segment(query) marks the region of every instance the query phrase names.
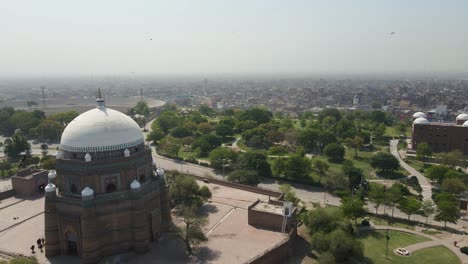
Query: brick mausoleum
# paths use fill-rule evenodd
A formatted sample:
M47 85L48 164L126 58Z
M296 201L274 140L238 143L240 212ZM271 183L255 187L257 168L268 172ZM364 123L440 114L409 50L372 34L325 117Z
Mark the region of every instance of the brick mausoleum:
M416 150L418 144L425 142L429 145L433 152L448 152L456 150L461 151L464 155L468 155L468 114L461 114L456 117L455 123L448 123L430 122L426 119L426 115L422 112L418 112L413 115L414 120L412 130L412 149Z
M59 150L56 155L57 160L56 171L48 174L49 183L45 188L46 195L45 204L45 251L47 256L64 255L76 255L82 258L84 263L96 263L103 257L132 250L136 252L147 252L151 241L156 240L171 221L167 192L163 171L155 169L150 149L144 142L143 135L137 123L124 114L105 107L104 100L98 95L97 107L78 116L63 131Z

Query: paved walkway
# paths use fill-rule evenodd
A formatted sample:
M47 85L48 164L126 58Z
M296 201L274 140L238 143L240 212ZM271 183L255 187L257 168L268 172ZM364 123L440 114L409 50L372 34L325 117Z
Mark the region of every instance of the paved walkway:
M362 227L358 230L388 230L386 229L397 231L413 234L421 236L428 238L432 240L427 242L419 243L410 246L406 246L406 249L410 249L411 246L416 246L416 250L419 250L428 247L443 245L454 253L460 260L464 264L468 264L468 256L460 252L459 248L454 246L453 243L449 243L437 237L420 232L403 228L388 226L378 226L374 225L369 227ZM431 244L427 243L429 242L434 242Z
M437 241L431 240L433 241L428 241L415 244L410 245L405 247L411 254L416 251L419 250L431 247L438 246L441 244Z
M395 139L390 141L390 150L391 154L397 158L400 163L401 166L412 175L416 176L422 188L422 195L424 200L428 199L432 201L432 187L431 185L425 176L402 160L398 152L398 147L397 147L399 140Z

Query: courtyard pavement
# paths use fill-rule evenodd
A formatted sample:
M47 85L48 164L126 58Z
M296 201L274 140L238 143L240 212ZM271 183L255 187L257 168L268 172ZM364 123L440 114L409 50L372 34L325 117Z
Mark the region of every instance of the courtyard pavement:
M286 234L263 229L258 229L248 225L248 216L247 207L257 200L268 201L268 196L213 184L209 184L198 181L198 185L207 185L212 192L212 197L208 203L203 206L202 213L207 214L208 224L202 229L209 238L207 243L201 245L196 252L196 257L186 257L183 243L171 234L163 234L159 241L150 244L150 251L145 254L137 254L130 252L105 258L99 263L213 263L242 263L264 252L287 238ZM60 256L47 259L44 253L37 249L36 239L44 237L44 197L40 196L33 199L22 199L13 197L3 200L0 204L0 255L16 255L35 256L40 263L62 263L67 264L82 263L78 257ZM36 251L33 255L30 249L31 245L36 245Z

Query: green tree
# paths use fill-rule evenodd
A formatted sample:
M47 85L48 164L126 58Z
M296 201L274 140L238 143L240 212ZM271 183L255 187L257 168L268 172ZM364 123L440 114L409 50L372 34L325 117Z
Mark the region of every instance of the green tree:
M412 197L406 197L401 200L400 199L399 208L400 210L408 215L408 220L410 220L410 216L418 211L421 207L421 202L415 198L411 196Z
M228 126L230 125L222 124L218 124L215 129L216 134L224 139L225 138L229 136L232 136L234 133L233 127Z
M199 124L198 123L197 130L198 132L203 135L211 133L213 130L213 126L208 122L204 122Z
M313 150L314 148L318 147L319 141L319 136L320 132L318 130L314 129L305 129L300 132L300 134L299 139L301 143L305 148L309 150Z
M174 128L173 128L171 132L171 135L176 138L182 138L187 137L192 135L192 134L191 130L190 130L184 126L178 126Z
M191 207L181 206L175 220L181 223L173 226L175 230L176 235L184 242L186 250L189 255L193 255L193 247L199 244L207 241L208 239L203 231L202 227L208 223L208 220L206 216L203 216L197 213L195 209Z
M144 116L148 116L150 112L149 106L148 105L146 101L139 101L134 108L135 115L136 114L138 114Z
M291 202L295 205L297 205L299 203L300 199L297 198L295 193L293 190L291 185L287 184L283 184L279 186L279 190L283 193L284 193L284 199L287 201Z
M358 136L353 137L355 138L348 138L345 140L348 147L353 148L355 153L355 159L359 158L358 157L358 149L361 148L364 143L364 139Z
M433 201L429 199L427 199L422 202L421 208L423 212L424 216L426 216L426 226L428 223L428 218L433 214L435 210L435 206Z
M30 112L22 111L16 111L11 117L11 121L14 127L20 129L21 129L22 132L26 134L29 133L30 129L35 127L40 123L40 119L35 116L34 113Z
M379 152L370 158L370 164L373 168L380 169L378 170L389 172L397 170L400 166L398 161L392 154L383 152Z
M453 151L445 153L439 153L435 156L440 160L440 163L449 167L450 168L454 168L457 166L462 166L462 162L464 159L462 151L456 150L454 151Z
M8 175L12 167L10 163L6 160L4 160L0 162L0 167L1 175L2 177L6 176L5 171L7 172L7 176Z
M436 196L436 203L437 209L436 214L434 218L437 221L443 221L444 223L444 227L446 228L447 221L451 223L456 224L460 216L458 205L458 203L456 199L453 194L443 192Z
M371 113L370 118L371 121L378 124L385 123L387 118L385 112L378 110L376 110Z
M396 130L402 135L406 135L406 133L408 125L402 122L398 123L396 126Z
M48 119L40 120L40 124L36 127L31 129L29 133L32 136L34 136L42 140L42 141L47 140L59 140L60 135L63 130L63 128L62 124L57 121Z
M442 182L442 186L441 186L443 191L455 194L455 195L459 194L464 191L465 191L465 184L462 179L458 178L445 178Z
M348 188L349 186L349 181L347 176L342 172L334 172L332 171L325 176L321 177L320 182L327 190L344 190Z
M354 219L355 225L357 222L357 218L362 216L364 215L366 211L364 207L364 202L358 198L354 197L355 198L351 198L343 199L342 202L341 208L342 210L344 215L350 218Z
M220 169L227 164L229 164L230 163L225 161L229 160L232 161L236 161L238 157L238 153L234 151L231 149L223 147L218 147L210 152L209 157L210 162L213 167L216 168Z
M170 140L165 140L160 146L159 150L163 153L164 153L171 158L175 158L178 159L179 157L179 152L181 148L181 145L177 143L169 141Z
M13 158L13 159L17 158L20 153L23 152L30 153L31 147L30 149L30 144L28 143L26 138L20 132L16 132L12 137L5 140L4 145L4 152L9 158Z
M417 144L416 151L416 157L424 163L426 162L428 158L432 155L432 152L430 147L426 142L422 142L422 143Z
M403 197L403 194L402 189L400 184L394 184L389 188L387 189L386 196L387 200L386 204L390 205L392 208L392 213L391 217L393 218L395 205L399 203Z
M250 120L255 121L259 124L269 123L273 116L271 112L266 109L258 107L254 107L254 108L249 109L242 113L239 118L242 121Z
M242 154L239 158L238 163L238 167L243 169L252 170L256 171L258 176L265 177L270 177L272 173L270 164L267 160L267 156L264 154L260 152L247 151Z
M148 133L146 141L153 141L154 144L157 144L157 142L164 138L165 135L163 131L158 127L154 128Z
M431 166L425 170L425 175L430 178L430 179L435 180L439 183L442 183L444 176L449 170L449 168L443 165L433 165Z
M235 170L229 173L227 179L228 181L251 185L257 185L260 181L256 171L251 170L239 169L240 170Z
M48 119L60 122L64 129L72 120L76 118L79 114L77 111L72 111L74 110L70 111L69 111L57 113L52 115L48 117Z
M41 160L41 165L42 169L47 170L51 170L56 168L56 159L49 156L44 156Z
M363 181L363 177L364 177L362 169L355 167L351 160L347 160L345 161L344 161L342 166L342 170L349 180L349 185L350 189L353 189L359 186Z
M214 135L208 134L202 136L196 140L194 142L191 147L193 148L191 149L197 149L197 147L200 151L200 155L202 156L206 156L212 150L220 146L221 146L221 139Z
M170 175L171 179L167 181L170 181L169 188L170 200L172 205L177 206L200 208L211 196L211 191L201 190L194 178L190 176L184 175L177 173L172 173L175 175Z
M377 215L378 211L379 206L385 203L386 197L385 186L378 184L371 184L370 186L370 190L368 193L368 200L375 204L376 213Z
M276 160L274 164L273 169L276 175L285 177L291 179L308 178L311 170L311 163L309 159L301 156L297 154L291 156L286 158L280 158Z
M213 109L206 105L201 105L198 110L202 115L207 116L213 116L215 115L215 111Z
M340 144L336 143L333 143L329 144L325 147L324 152L325 154L331 162L339 162L343 161L345 153L345 149Z
M326 108L319 113L318 118L318 119L321 124L325 117L330 116L332 117L337 121L341 120L342 116L340 111L338 109L334 108Z
M176 113L172 111L164 111L155 121L155 125L157 125L164 133L168 133L170 129L174 128L175 127L179 124L180 120L180 119Z
M312 161L312 165L315 170L321 175L325 175L330 166L329 165L326 161L319 159L313 159Z

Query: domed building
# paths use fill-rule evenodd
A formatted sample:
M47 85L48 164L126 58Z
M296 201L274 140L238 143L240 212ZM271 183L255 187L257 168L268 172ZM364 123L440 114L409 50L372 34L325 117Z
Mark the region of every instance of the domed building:
M97 107L78 116L65 128L62 135L59 149L56 155L56 172L49 176L49 183L46 187L45 212L45 256L64 255L76 255L82 258L84 263L96 263L103 257L132 250L136 252L147 252L151 241L156 240L164 229L171 222L168 200L168 195L164 178L164 172L155 168L151 153L151 148L144 144L143 134L137 123L123 113L107 108L99 93Z
M411 145L413 150L417 150L417 145L424 142L430 146L433 152L448 152L458 150L468 156L468 114L460 114L455 118L455 123L451 123L429 122L425 117L424 113L418 112L412 116L417 118L413 120L412 133L412 143Z
M413 114L412 117L414 120L420 118L426 118L426 114L422 112L417 112Z
M468 114L464 113L460 114L456 117L456 122L459 126L460 125L464 124L464 122L468 121Z

